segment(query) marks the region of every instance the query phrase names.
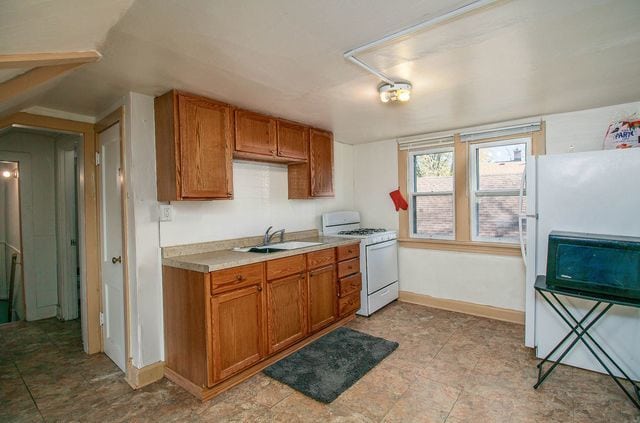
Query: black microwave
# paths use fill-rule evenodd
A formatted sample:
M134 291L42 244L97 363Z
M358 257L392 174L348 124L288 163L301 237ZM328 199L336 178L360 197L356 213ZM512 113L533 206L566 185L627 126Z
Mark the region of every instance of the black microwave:
M552 231L549 236L548 243L547 269L546 280L549 287L610 295L623 298L640 299L640 238L636 237L601 235L582 233Z

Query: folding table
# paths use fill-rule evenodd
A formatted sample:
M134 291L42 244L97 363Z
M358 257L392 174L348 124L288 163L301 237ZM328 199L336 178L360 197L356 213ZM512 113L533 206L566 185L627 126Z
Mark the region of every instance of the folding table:
M614 305L640 308L640 300L627 298L622 298L595 293L551 287L546 284L546 276L537 276L534 287L541 296L561 318L569 326L570 330L567 334L549 353L538 365L538 379L533 389L538 388L576 344L581 341L636 407L640 410L640 384L632 380L596 340L589 334L589 330L593 328L598 321L603 318ZM596 302L585 315L579 319L568 309L559 296L565 296L589 300ZM632 388L628 390L612 372L604 359L616 368L630 384ZM573 336L575 337L562 352L554 362L550 357L557 351ZM543 365L548 362L554 363L543 373Z

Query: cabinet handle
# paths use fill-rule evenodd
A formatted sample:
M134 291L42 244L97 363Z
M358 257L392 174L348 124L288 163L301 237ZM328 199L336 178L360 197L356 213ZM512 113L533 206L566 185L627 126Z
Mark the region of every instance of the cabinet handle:
M245 277L242 275L236 275L236 279L239 283L240 282L245 280Z
M299 275L299 279L305 279L305 275L304 272L301 272Z
M258 284L257 289L259 292L263 290L262 286L260 284L259 286Z

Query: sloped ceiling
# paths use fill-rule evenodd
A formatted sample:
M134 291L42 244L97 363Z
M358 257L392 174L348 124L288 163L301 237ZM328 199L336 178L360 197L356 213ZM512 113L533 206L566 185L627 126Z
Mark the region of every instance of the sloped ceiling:
M1 0L0 5L0 54L11 54L97 50L102 48L109 31L120 19L132 4L134 0ZM36 104L43 98L47 98L49 91L61 82L62 78L58 78L32 90L20 95L0 105L0 114L5 115ZM6 80L30 69L9 69L0 71L0 81Z
M411 80L414 86L413 98L408 104L381 104L377 99L377 79L344 60L341 53L399 29L460 6L467 1L303 0L215 0L57 1L5 0L0 20L2 53L97 49L105 56L100 62L83 67L24 100L22 105L36 105L96 116L129 90L156 96L173 87L195 92L251 109L309 123L334 131L337 141L357 143L523 117L640 100L640 1L634 0L507 0L359 56L393 77Z

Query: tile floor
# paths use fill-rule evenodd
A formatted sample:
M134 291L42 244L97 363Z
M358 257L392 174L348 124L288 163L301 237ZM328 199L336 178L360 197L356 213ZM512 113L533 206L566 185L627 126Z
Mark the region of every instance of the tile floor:
M260 422L280 421L405 422L640 422L640 414L606 376L561 365L537 392L531 389L536 377L535 360L530 350L522 347L523 327L505 323L403 303L394 303L370 318L359 318L350 324L352 328L400 342L398 349L330 405L320 404L261 374L208 402L202 403L166 379L137 391L132 391L115 365L103 355L87 356L81 352L79 321L59 322L53 319L0 328L0 422L63 421L112 421L159 422L163 421Z

